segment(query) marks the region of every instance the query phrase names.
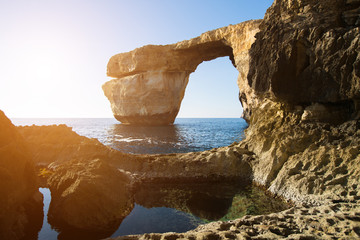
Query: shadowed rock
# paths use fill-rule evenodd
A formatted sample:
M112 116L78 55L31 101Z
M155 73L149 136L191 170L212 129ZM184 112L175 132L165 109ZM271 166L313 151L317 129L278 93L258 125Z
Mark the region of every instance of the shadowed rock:
M343 112L335 111L334 118L339 114L350 116L348 108L353 108L353 102L358 102L360 98L360 60L359 29L360 25L359 14L360 5L359 1L336 0L332 1L322 0L317 1L305 0L297 1L287 0L277 1L267 11L263 21L260 25L260 32L256 35L256 39L250 51L250 69L248 77L249 84L259 96L268 96L273 100L296 104L303 104L307 106L314 102L325 103L330 108L332 103L342 104ZM357 15L350 14L357 11ZM331 107L328 112L332 111Z
M42 194L38 191L35 171L31 156L26 143L15 127L2 111L0 111L0 200L0 239L18 239L22 238L33 239L37 239L37 233L41 227L43 215L42 210Z
M67 162L57 167L53 175L47 180L52 194L52 200L49 209L49 222L61 232L66 235L74 230L107 236L116 230L124 218L129 214L133 207L133 201L130 192L129 186L130 180L127 175L114 168L109 166L105 161L98 159L82 161L75 160Z

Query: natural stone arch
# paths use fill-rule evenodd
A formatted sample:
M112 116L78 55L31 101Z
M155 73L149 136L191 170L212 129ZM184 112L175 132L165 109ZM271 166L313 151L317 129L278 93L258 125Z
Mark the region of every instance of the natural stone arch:
M110 102L114 117L122 123L131 124L170 124L174 122L179 110L189 78L190 73L194 72L200 63L220 57L228 56L239 72L238 84L241 91L241 100L246 116L246 107L251 90L247 83L246 78L249 67L248 54L250 48L255 39L255 35L258 31L260 20L253 20L207 32L195 38L169 45L148 45L126 53L117 54L110 59L107 68L107 75L116 78L103 84L104 92Z

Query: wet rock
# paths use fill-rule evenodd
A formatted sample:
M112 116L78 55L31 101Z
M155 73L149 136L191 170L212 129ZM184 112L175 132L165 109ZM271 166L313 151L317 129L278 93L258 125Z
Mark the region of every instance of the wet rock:
M38 189L33 162L26 143L15 127L2 111L0 111L0 197L0 239L18 239L23 238L32 239L36 239L37 233L41 228L43 215L42 210L42 196Z
M91 160L75 160L69 161L58 166L52 176L47 180L52 194L52 199L49 210L49 222L61 232L65 235L74 230L100 234L108 235L116 230L125 216L129 214L133 207L133 200L131 195L129 186L130 180L126 174L108 165L104 160L96 159Z

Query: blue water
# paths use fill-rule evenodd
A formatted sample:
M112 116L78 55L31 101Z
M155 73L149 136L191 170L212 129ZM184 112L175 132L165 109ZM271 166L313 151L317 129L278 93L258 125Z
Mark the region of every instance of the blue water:
M44 198L44 208L43 206L44 214L43 224L42 228L39 233L38 238L39 239L57 239L58 233L54 230L53 230L51 226L47 221L47 212L48 212L51 199L51 193L49 189L47 188L39 188L39 191L43 194Z
M184 118L177 119L173 125L165 126L137 126L123 125L111 118L87 119L11 119L15 125L41 125L66 124L79 134L91 138L96 138L102 143L120 151L137 154L154 153L173 153L197 151L201 151L229 145L235 141L241 141L244 137L244 129L248 126L242 118L220 119L216 118L212 119ZM206 186L198 186L193 189L185 189L189 186L177 186L147 187L143 195L135 197L135 206L132 211L122 222L118 229L112 233L112 237L131 234L138 234L150 232L182 232L193 229L209 220L216 220L225 214L227 209L231 206L231 201L236 192L223 186L214 189L206 190ZM44 221L43 226L38 236L39 240L68 239L50 227L47 221L47 216L51 195L48 189L40 188L44 196ZM172 193L180 193L186 198L180 200L172 198ZM177 209L173 206L181 206L185 209ZM219 194L223 197L217 198L212 197ZM91 236L83 236L87 239L91 239ZM230 196L225 196L230 192Z
M199 151L207 150L218 147L229 145L235 141L238 142L244 138L244 129L248 126L243 118L182 118L176 119L174 125L162 126L138 126L124 125L111 118L98 118L60 119L32 119L11 119L15 125L41 125L64 124L73 128L74 131L81 135L91 138L97 138L100 142L113 148L124 152L137 154L154 153L173 153Z

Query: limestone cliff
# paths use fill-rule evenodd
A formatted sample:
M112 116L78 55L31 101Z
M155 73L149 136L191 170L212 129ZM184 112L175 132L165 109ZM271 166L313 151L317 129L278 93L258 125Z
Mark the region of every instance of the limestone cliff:
M248 77L248 83L255 92L258 97L265 97L277 102L283 102L293 105L300 105L306 109L304 118L316 119L337 122L341 122L355 116L359 111L360 87L360 77L359 30L360 22L359 18L360 4L359 0L335 0L331 1L323 0L319 1L305 0L278 0L268 9L263 22L259 25L260 30L250 51L250 63L251 67ZM322 108L318 106L312 107L311 105L316 103L322 104ZM249 97L244 97L250 101ZM251 108L245 110L251 111Z
M245 110L249 118L250 126L246 133L246 140L241 144L255 153L258 159L253 164L254 180L269 187L272 191L292 199L306 202L305 196L316 199L315 195L338 197L348 195L351 191L344 191L344 185L350 187L356 185L358 170L348 167L357 165L360 161L359 150L359 116L360 82L359 65L360 61L359 28L359 15L351 14L360 10L360 1L317 1L303 0L299 1L284 0L276 2L268 9L250 52L250 68L247 81L255 95L243 97L250 103Z
M254 40L254 35L258 30L259 20L255 20L233 25L207 32L195 38L170 45L160 46L149 45L134 50L130 52L118 54L112 57L108 63L107 72L108 76L116 78L104 84L103 87L104 92L110 102L113 113L116 119L123 123L142 124L168 124L173 123L179 110L189 78L190 73L194 72L197 67L201 62L211 60L218 57L229 56L234 65L239 71L239 86L246 79L248 68L248 51Z

